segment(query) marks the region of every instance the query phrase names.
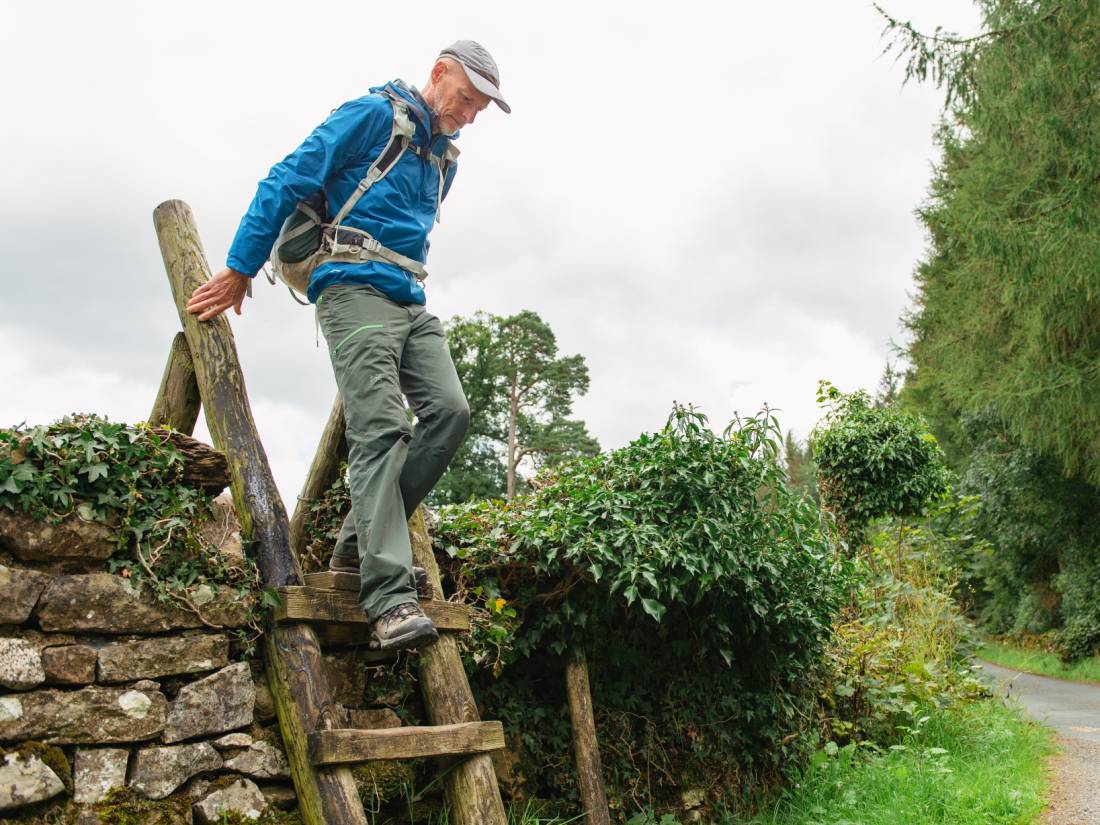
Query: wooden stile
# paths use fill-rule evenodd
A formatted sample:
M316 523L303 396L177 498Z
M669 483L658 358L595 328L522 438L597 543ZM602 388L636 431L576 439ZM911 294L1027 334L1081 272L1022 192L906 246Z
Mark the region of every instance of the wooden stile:
M251 540L264 584L275 587L301 584L300 570L289 548L289 523L250 412L242 374L228 321L223 317L201 323L185 309L191 294L210 274L190 208L181 201L167 201L154 210L154 222L172 292L195 367L196 378L214 445L227 455L230 464L231 488L243 538ZM366 825L366 817L349 769L338 767L315 770L308 756L307 736L315 731L335 727L340 709L332 702L322 667L320 648L314 631L307 624L277 624L263 635L269 685L272 691L303 819L309 825Z
M154 223L185 339L176 341L154 409L157 422L189 430L194 427L186 387L189 362L215 446L227 456L234 502L243 538L251 542L265 586L281 589L284 599L263 639L267 673L304 822L308 825L366 825L366 816L346 762L376 758L379 753L405 757L432 755L460 757L442 779L455 825L506 825L505 815L488 751L505 745L500 722L480 722L454 636L447 629L468 629L470 609L440 600L425 602L425 610L441 630L439 642L420 652L421 686L432 727L363 731L344 728L351 713L333 701L324 674L317 632L303 620L330 622L326 627L361 633L366 620L360 612L346 609L355 594L342 589L323 593L305 586L292 541L301 549L304 536L306 502L320 496L335 479L342 453L343 410L339 397L335 403L296 512L294 537L253 422L229 323L224 316L201 323L185 309L192 292L211 276L189 207L179 201L167 201L154 210ZM435 594L443 592L421 512L409 522L416 561L427 570Z

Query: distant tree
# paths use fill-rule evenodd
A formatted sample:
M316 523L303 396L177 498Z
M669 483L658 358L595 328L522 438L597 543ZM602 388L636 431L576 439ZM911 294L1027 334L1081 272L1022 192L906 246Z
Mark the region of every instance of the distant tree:
M507 318L480 312L470 317L456 317L447 324L448 343L471 407L471 430L432 497L440 503L501 496L512 499L523 480L519 469L526 465L535 470L573 456L599 453L599 443L588 434L585 423L571 418L573 400L587 392L589 385L588 370L582 355L558 356L556 338L549 326L533 311L523 311Z
M786 463L787 486L793 491L801 493L810 497L816 501L821 500L817 485L817 473L812 454L812 443L808 440L804 442L795 437L793 430L788 430L784 440L784 454Z
M1095 0L980 0L984 31L965 39L939 30L928 36L885 13L891 45L907 61L906 78L933 82L945 91L945 115L937 136L942 150L927 200L918 213L929 235L928 253L917 269L915 304L905 321L913 336L908 355L914 367L901 394L904 408L919 410L930 421L961 477L961 490L981 496L981 516L975 529L995 550L976 560L970 577L982 587L979 620L988 631L1035 632L1056 626L1056 647L1068 659L1100 651L1100 543L1097 539L1100 505L1100 226L1100 7Z
M895 365L887 361L884 366L883 374L880 378L878 389L874 401L876 407L881 408L894 406L899 400L901 387L904 376L903 372L897 369Z
M1060 461L1065 471L1100 486L1100 279L1100 53L1100 6L1093 0L983 0L983 33L963 39L937 30L934 36L923 36L910 25L886 16L894 47L908 60L907 78L932 81L945 89L947 111L937 136L942 150L927 203L918 211L931 239L927 259L917 267L915 307L906 320L914 336L909 351L920 396L947 415L994 410L1019 444Z

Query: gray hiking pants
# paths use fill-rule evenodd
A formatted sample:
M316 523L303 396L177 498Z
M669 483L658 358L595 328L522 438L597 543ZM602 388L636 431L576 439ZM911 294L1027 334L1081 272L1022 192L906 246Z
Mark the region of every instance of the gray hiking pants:
M412 559L407 520L438 480L468 430L470 412L439 320L420 305L399 305L368 285L338 284L325 289L317 303L317 317L327 342L337 382L344 402L349 453L348 471L352 510L342 526L334 553L342 559L359 559L361 586L358 602L371 621L394 606L418 599L411 571ZM417 418L415 432L403 401L403 394Z

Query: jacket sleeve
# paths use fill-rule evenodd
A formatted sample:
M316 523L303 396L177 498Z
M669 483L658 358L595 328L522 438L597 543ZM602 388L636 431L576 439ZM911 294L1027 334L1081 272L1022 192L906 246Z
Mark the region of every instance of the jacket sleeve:
M344 104L311 133L299 147L272 168L259 185L250 206L241 220L227 257L228 267L252 277L257 273L267 259L284 221L298 203L320 190L328 179L350 160L357 158L388 137L392 128L392 109L388 101L378 95L369 95Z

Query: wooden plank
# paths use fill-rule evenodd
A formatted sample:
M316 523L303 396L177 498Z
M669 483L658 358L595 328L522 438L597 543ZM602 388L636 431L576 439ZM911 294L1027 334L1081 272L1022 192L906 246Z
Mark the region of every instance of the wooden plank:
M325 571L304 574L305 586L318 589L350 591L357 594L360 588L360 579L358 574L354 573ZM422 587L418 587L418 596L422 599L430 599L434 596L430 584L424 583Z
M337 393L293 514L290 524L290 547L296 558L301 559L306 546L307 512L310 504L322 497L324 493L338 478L340 462L346 459L348 450L345 437L345 421L342 397Z
M479 721L479 716L464 668L456 638L451 634L441 634L438 642L420 650L419 663L420 686L428 719L434 726ZM506 825L507 821L491 757L485 753L478 753L463 759L444 775L443 786L453 825ZM410 537L415 565L425 568L433 593L442 593L441 579L426 529L422 507L409 520Z
M583 650L577 649L568 658L566 664L566 690L572 725L577 781L588 825L610 825L610 818L595 727L594 716L586 658Z
M356 594L348 591L319 589L299 586L277 588L281 604L273 611L276 622L301 621L366 625L370 622L358 606ZM468 606L449 602L421 599L420 606L438 630L469 631L471 610Z
M193 433L201 407L201 398L189 347L184 332L178 332L173 340L159 390L147 421L153 427L170 427L179 432L189 435Z
M374 760L392 760L485 753L505 747L502 724L498 722L469 722L456 724L425 727L404 727L376 730L349 729L320 731L310 735L310 753L315 765L328 765L360 762Z
M265 585L271 587L299 584L301 572L289 548L289 522L251 415L245 385L228 320L223 316L201 324L185 307L194 290L211 276L190 208L181 201L167 201L154 210L154 222L165 267L195 369L203 407L215 446L229 458L233 497L242 535L254 554ZM313 629L299 623L273 626L264 635L266 670L298 797L300 813L306 825L366 825L366 818L349 768L314 769L308 760L307 733L334 726L338 706L332 702L322 664L320 647Z
M340 590L358 593L360 586L360 576L355 573L325 571L304 574L305 586L317 589Z

